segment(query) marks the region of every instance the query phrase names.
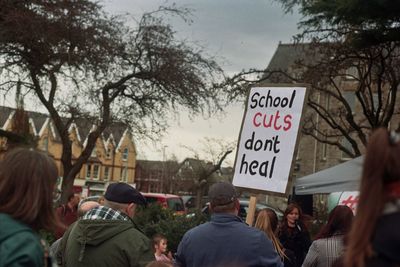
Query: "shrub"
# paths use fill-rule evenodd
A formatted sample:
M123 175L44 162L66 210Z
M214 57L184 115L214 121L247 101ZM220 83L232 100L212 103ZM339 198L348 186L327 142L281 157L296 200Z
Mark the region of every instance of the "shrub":
M141 231L143 231L145 235L151 238L156 234L163 234L168 239L168 249L173 252L176 252L179 243L185 233L190 229L207 221L209 216L199 213L194 213L189 216L181 215L174 215L172 211L168 209L163 209L160 205L154 204L155 205L150 205L146 208L138 210L137 214L133 219Z

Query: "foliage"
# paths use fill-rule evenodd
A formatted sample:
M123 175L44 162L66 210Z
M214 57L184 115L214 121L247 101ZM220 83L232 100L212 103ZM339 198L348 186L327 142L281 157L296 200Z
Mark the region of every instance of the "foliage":
M396 107L397 89L400 85L400 44L399 11L400 5L392 1L381 1L375 0L366 2L357 0L343 1L335 1L321 0L314 1L280 0L288 12L298 5L304 18L301 24L303 32L297 36L297 41L312 40L306 43L298 43L292 46L295 52L284 63L286 67L269 68L265 71L255 70L243 71L224 81L232 98L237 99L246 96L248 85L266 81L270 83L304 83L309 84L309 92L307 101L308 109L304 117L302 133L313 137L319 142L334 146L352 158L361 155L367 142L368 136L372 129L379 127L388 127L400 110Z
M185 159L190 162L183 162L180 170L177 174L174 181L176 188L180 188L179 182L183 179L193 179L193 190L196 194L196 208L200 211L203 196L209 185L224 178L232 179L232 177L222 177L222 164L230 153L232 153L236 143L216 138L207 138L207 137L200 141L201 147L200 151L203 151L203 160L199 154L199 150L185 146L185 148L192 152L195 158L189 158ZM186 163L189 163L190 166L185 166ZM218 176L218 171L220 172Z
M166 119L183 107L194 113L219 111L221 100L218 88L214 87L215 82L223 72L214 60L205 56L201 48L188 46L185 42L176 39L175 33L169 24L165 22L165 16L170 15L181 16L184 20L190 14L189 10L175 7L161 7L156 11L143 14L141 18L132 22L123 17L112 16L104 12L103 7L96 2L87 0L45 1L6 0L0 2L0 89L10 91L18 83L21 87L34 95L49 112L53 125L60 137L63 147L61 159L63 168L62 201L65 202L68 194L72 189L73 181L95 146L96 141L107 127L116 121L130 126L133 132L146 136L161 134L166 126ZM71 124L78 119L90 120L94 126L86 140L84 150L78 158L72 160L72 145L68 135Z
M55 240L56 242L56 239L54 233L50 232L46 230L40 230L39 232L39 236L44 240L45 240L48 245L51 245Z
M339 36L346 39L351 39L352 45L359 48L387 43L400 41L400 6L397 1L385 0L372 0L368 1L358 0L348 0L344 1L338 0L319 0L315 1L301 0L277 0L282 3L286 11L290 11L298 7L304 19L300 23L304 31L302 35L307 34L313 34L314 37L319 38L322 36L325 38L332 37L336 38Z
M192 216L178 215L174 215L171 210L163 209L160 205L154 204L142 209L140 209L134 219L140 230L144 232L144 234L150 238L156 234L162 234L167 237L168 243L168 249L173 252L176 252L178 246L180 241L185 233L190 229L207 221L207 216L201 213L197 213Z

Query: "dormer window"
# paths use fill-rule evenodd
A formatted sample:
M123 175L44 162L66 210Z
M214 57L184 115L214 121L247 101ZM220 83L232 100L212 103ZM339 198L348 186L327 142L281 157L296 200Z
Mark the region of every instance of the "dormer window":
M106 158L110 159L112 154L112 149L110 148L106 150Z
M129 150L128 148L124 148L122 155L122 159L123 161L127 161L128 160Z
M48 140L49 142L48 137L44 137L43 140L42 146L42 150L48 152Z
M91 157L96 157L97 156L96 147L94 147L91 153Z

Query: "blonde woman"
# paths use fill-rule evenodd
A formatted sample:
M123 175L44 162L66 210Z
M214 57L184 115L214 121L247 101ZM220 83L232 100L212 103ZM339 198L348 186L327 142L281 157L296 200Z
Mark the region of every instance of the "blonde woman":
M259 212L256 220L255 227L259 229L265 233L272 242L274 246L276 251L280 257L284 262L284 267L290 267L294 266L294 255L292 251L284 249L276 235L276 232L278 224L278 218L274 210L269 208L265 208Z

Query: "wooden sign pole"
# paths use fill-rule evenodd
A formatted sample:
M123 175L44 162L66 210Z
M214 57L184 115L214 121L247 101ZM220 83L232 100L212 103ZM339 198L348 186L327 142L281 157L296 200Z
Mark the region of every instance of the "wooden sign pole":
M256 208L257 198L255 196L251 196L249 202L249 204L246 219L246 223L250 226L252 226L254 221L255 214Z

